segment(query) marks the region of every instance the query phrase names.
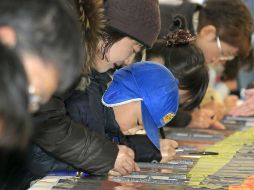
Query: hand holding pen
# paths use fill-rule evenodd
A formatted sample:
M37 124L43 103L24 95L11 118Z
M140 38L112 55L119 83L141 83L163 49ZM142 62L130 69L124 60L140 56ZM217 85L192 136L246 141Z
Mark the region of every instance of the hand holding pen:
M160 132L162 140L161 138L160 141L160 149L162 157L161 163L166 163L171 160L173 159L176 154L175 148L176 149L178 147L178 143L176 141L168 139L164 139L166 138L165 133L163 129L164 128L160 128Z

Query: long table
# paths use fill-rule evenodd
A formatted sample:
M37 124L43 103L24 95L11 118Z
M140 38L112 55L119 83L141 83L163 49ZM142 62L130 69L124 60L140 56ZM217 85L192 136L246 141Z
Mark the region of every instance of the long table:
M118 177L105 177L91 176L82 178L70 176L47 176L37 182L30 188L31 190L42 189L54 189L93 190L97 189L104 190L143 190L190 189L229 189L233 190L238 189L254 189L254 181L252 175L254 175L254 127L251 127L253 120L248 119L236 122L231 118L224 121L227 126L227 130L211 130L166 128L166 137L179 141L179 147L183 151L178 151L174 160L166 164L154 163L138 163L141 168L141 172L136 172L128 176ZM191 152L198 152L200 151L215 152L219 155L198 155L188 154Z

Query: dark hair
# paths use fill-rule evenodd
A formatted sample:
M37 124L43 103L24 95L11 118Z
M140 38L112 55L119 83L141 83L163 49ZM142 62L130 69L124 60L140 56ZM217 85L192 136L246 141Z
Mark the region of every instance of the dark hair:
M216 27L217 33L221 40L235 47L239 48L239 52L241 57L247 57L251 49L251 36L253 28L253 23L250 11L248 9L244 3L240 0L207 0L204 5L204 7L200 11L199 16L198 29L198 33L204 27L208 25L212 25Z
M234 80L237 79L237 76L240 69L240 64L241 62L237 56L235 59L228 61L223 65L224 70L223 71L221 78L222 81Z
M161 57L164 61L166 66L173 74L179 81L179 87L180 89L188 91L189 96L188 99L182 106L183 109L190 110L194 108L200 104L206 92L208 85L209 80L207 68L204 63L204 56L202 52L198 47L191 43L194 40L190 33L186 30L181 29L177 29L173 32L171 32L163 39L158 40L154 45L152 49L147 50L147 61L155 57ZM180 16L176 16L174 19L174 26L181 26L181 28L185 28L184 22L184 18Z
M104 59L108 60L107 56L106 55L106 54L109 50L114 44L115 43L119 41L125 37L127 37L127 35L117 30L112 27L107 25L103 30L102 37L102 41L103 39L104 44L101 48L100 50L102 54L103 58Z
M23 67L19 59L14 52L9 49L1 44L0 45L0 89L1 87L0 96L0 148L12 148L16 147L23 146L27 143L28 138L31 132L31 128L30 117L28 113L28 87L26 75Z
M17 40L16 49L20 55L25 52L34 54L45 61L45 64L52 64L59 70L60 76L60 84L59 89L64 90L72 83L76 76L80 74L83 60L83 51L81 43L81 30L78 23L78 20L72 12L59 0L4 0L0 0L0 26L10 26L16 31Z

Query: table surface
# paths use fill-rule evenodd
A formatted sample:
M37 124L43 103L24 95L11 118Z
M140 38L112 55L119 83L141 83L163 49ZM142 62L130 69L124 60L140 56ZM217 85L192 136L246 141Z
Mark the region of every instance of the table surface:
M170 189L174 190L189 189L208 189L210 188L191 187L188 183L184 183L184 180L169 181L173 183L171 184L162 184L142 183L138 183L122 181L118 181L118 178L93 176L81 178L57 176L48 176L34 184L30 189L32 190L41 189L67 189L80 190L78 189L87 190L93 190L97 189L104 190L163 190ZM235 128L232 130L215 130L185 129L174 129L170 128L165 130L167 136L173 133L175 136L179 135L178 140L180 147L195 147L196 151L203 151L208 148L213 146L213 145L223 141L226 137L230 137L235 134ZM187 166L187 170L182 171L177 169L157 169L152 167L143 169L140 175L157 176L164 176L176 174L181 174L186 175L189 179L189 173L200 159L200 156L196 157L188 158L184 157L184 155L178 154L174 160L189 160L193 161L193 165ZM241 127L239 125L239 131L241 131ZM163 183L163 181L159 180L159 183ZM152 182L156 182L156 180L152 180ZM253 176L254 174L254 167L253 169ZM209 135L214 138L213 140Z

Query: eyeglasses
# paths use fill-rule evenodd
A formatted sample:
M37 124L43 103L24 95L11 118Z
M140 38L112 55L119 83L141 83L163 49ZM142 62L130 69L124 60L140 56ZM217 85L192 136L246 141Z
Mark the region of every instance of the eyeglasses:
M226 56L225 57L223 50L222 49L221 42L219 36L216 37L217 46L220 52L220 55L219 60L222 61L230 61L234 59L236 57L232 55Z

